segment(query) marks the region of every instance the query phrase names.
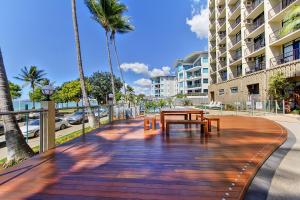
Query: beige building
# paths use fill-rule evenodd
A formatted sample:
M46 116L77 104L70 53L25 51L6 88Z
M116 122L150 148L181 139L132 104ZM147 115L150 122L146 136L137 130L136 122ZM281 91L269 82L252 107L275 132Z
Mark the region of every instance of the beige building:
M210 77L209 96L212 101L220 101L226 104L232 104L236 101L244 101L255 100L260 101L268 99L268 81L271 76L278 71L282 72L297 85L295 91L300 91L300 29L300 25L294 22L298 19L292 16L288 19L284 19L289 14L296 10L295 7L300 5L300 0L209 0L209 8L210 12L209 17L210 22L209 29L209 51Z

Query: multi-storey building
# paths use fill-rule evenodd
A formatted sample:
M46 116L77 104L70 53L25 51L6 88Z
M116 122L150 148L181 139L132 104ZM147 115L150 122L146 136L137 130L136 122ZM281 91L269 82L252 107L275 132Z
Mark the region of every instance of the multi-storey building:
M176 86L177 82L176 80L176 76L171 76L171 75L169 76L164 76L152 77L151 80L151 96L157 98L163 98L175 96L177 94L176 91Z
M208 51L203 51L201 52L195 52L189 55L184 59L177 60L176 64L175 65L177 73L177 93L186 94L189 96L207 96L208 92L209 78Z
M232 103L236 101L263 100L267 99L268 83L270 77L277 72L281 72L292 81L299 85L300 75L300 43L299 14L296 7L300 5L300 0L208 0L210 26L209 24L209 49L210 77L209 96L211 100L220 101L226 104Z

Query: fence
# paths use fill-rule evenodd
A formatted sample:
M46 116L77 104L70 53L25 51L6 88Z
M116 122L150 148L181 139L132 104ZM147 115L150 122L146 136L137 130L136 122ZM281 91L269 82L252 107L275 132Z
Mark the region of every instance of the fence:
M44 109L28 110L12 112L0 112L0 160L3 160L7 154L5 137L4 132L4 123L1 116L12 115L16 116L17 121L21 131L26 141L35 152L43 152L52 147L49 143L49 135L47 135L47 127L51 120L53 121L55 125L53 137L53 147L83 134L90 130L88 123L88 112L86 107L81 106L79 107L74 107L54 108L55 113L53 116L48 109ZM112 106L106 105L102 105L92 106L92 109L99 122L99 126L109 123L115 120L129 119L138 117L142 112L141 106L130 106L126 103L121 105L116 105ZM52 120L48 118L52 116Z

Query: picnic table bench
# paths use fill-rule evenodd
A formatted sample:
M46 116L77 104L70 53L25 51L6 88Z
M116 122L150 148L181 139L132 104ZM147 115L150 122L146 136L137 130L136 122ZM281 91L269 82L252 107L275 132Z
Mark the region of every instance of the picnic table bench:
M187 125L188 124L192 124L201 125L201 133L209 134L208 133L208 123L207 121L193 120L166 120L166 134L169 135L170 127L171 124L183 124Z

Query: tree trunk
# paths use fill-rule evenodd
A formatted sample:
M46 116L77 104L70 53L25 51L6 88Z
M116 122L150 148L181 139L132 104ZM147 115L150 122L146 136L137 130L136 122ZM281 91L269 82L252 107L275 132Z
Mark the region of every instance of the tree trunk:
M124 78L122 68L121 70L121 66L118 53L115 40L115 38L114 36L112 40L113 42L114 48L117 61L118 66L120 71L121 77L123 84L124 92L125 98L126 96L126 87Z
M88 118L90 127L95 128L97 127L97 123L93 110L92 110L90 102L88 98L86 87L85 78L82 64L81 51L79 35L78 28L77 16L76 9L76 0L71 0L72 2L72 10L73 26L75 37L76 47L77 53L77 57L78 67L80 79L81 89L82 91L83 103L86 108L88 112Z
M2 117L4 124L6 145L7 147L7 163L12 163L20 161L30 157L35 154L26 142L17 122L15 115L3 115ZM9 86L5 68L2 55L0 48L0 112L6 112L13 111L13 105L9 89Z
M32 93L33 95L35 91L35 88L34 83L31 83ZM33 97L32 101L33 105L32 104L32 109L35 109L35 101Z
M112 68L111 56L109 44L108 32L106 30L106 42L108 54L108 60L110 69L111 79L112 88L113 98L113 103L116 104L115 88L114 79L113 66Z

